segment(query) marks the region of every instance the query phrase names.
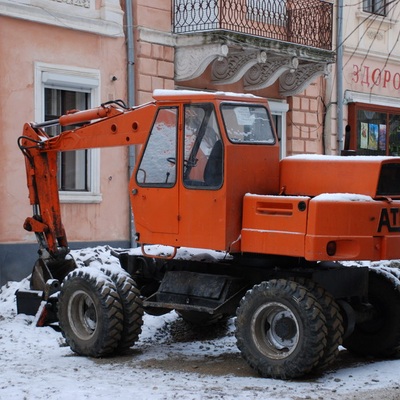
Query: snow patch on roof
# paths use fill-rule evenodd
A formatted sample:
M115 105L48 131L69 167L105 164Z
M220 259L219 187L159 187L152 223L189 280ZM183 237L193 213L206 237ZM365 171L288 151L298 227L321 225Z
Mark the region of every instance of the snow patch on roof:
M370 196L366 195L347 193L324 193L314 197L312 200L313 202L317 201L321 201L328 202L326 201L339 202L345 201L360 202L371 202L375 201Z
M248 98L258 99L261 97L250 94L219 91L215 92L198 91L190 90L178 90L158 89L153 90L153 97L166 96L170 97L185 96L207 95L224 96L230 96Z

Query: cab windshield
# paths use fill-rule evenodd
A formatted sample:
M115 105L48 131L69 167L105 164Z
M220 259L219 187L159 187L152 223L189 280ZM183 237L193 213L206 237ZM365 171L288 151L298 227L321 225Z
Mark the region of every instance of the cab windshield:
M221 110L225 127L229 140L234 143L253 144L275 144L275 139L269 113L265 107L254 105L232 104L225 104L221 106Z

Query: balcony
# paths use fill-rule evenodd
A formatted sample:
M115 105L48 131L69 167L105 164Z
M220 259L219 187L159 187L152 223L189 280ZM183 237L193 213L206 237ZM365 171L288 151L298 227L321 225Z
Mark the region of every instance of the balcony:
M173 0L173 31L177 37L177 80L189 80L201 75L208 66L212 64L212 80L217 84L231 83L243 78L245 87L249 90L256 90L270 85L279 78L283 94L290 95L302 90L305 84L319 74L326 74L328 65L334 62L334 53L332 49L333 15L333 3L319 0ZM285 83L293 80L297 82L296 87L289 88Z
M266 0L234 0L230 1L218 0L174 0L174 33L191 33L209 31L226 31L282 41L327 50L332 50L332 34L333 4L317 0L306 1Z

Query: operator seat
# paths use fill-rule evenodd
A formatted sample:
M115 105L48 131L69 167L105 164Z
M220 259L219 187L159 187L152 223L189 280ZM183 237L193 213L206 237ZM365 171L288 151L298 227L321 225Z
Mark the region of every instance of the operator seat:
M217 140L213 146L206 164L204 171L204 181L206 186L221 186L223 178L223 148L221 140Z

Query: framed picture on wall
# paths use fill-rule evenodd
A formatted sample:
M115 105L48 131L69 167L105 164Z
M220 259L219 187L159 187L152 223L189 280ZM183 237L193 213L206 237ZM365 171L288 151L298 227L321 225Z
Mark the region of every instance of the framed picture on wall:
M360 148L367 149L368 149L368 123L364 122L361 122L360 125L361 129L360 136Z
M379 127L379 135L378 144L379 150L385 151L386 149L386 125L384 124L380 124Z
M378 124L369 124L368 144L368 149L371 150L378 150Z

